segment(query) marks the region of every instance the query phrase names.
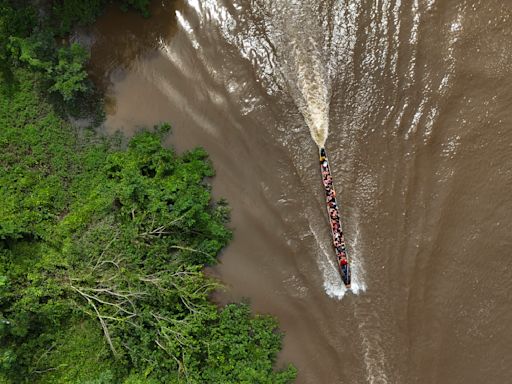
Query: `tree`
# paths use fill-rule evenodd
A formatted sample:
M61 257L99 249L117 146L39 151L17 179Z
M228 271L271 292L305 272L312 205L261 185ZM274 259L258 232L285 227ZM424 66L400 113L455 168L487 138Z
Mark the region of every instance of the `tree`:
M58 60L56 64L47 71L54 83L50 88L50 91L59 93L63 98L66 103L72 100L79 94L86 92L89 88L87 84L88 75L84 67L89 58L88 52L78 44L74 43L68 47L64 47L59 49L57 54Z
M10 235L0 242L0 262L1 360L0 373L14 382L60 382L101 383L136 382L142 379L173 383L223 382L228 383L286 383L296 375L292 367L276 372L272 368L281 338L273 319L263 316L252 317L247 305L234 304L218 309L207 297L220 284L203 275L203 266L216 263L216 256L232 236L226 227L228 212L226 204L213 202L205 178L215 174L203 149L196 149L179 156L172 150L161 147L161 137L169 128L168 124L157 128L155 133L141 132L132 139L124 150L94 144L79 146L67 125L59 126L60 135L53 135L53 125L41 125L38 129L15 137L16 127L0 131L0 144L9 145L10 155L2 159L5 175L12 174L12 169L21 158L25 173L37 176L43 172L45 176L23 188L14 187L20 179L8 179L7 199L11 190L23 201L34 195L34 191L44 186L50 196L61 196L48 215L41 216L35 229L29 220L18 222L17 234L38 233L36 237ZM49 166L40 167L32 157L40 151L50 157ZM30 140L36 153L23 157L26 140ZM70 357L83 361L76 369L67 369ZM104 357L105 364L94 363L92 355ZM6 228L6 216L1 216L0 228ZM53 178L57 181L48 185L40 183ZM72 172L61 171L63 162ZM45 137L51 137L54 142L47 143ZM20 218L22 210L13 215Z
M7 0L0 0L0 66L4 71L8 70L10 58L10 51L9 46L11 37L26 37L29 35L35 20L35 13L31 7L25 7L13 8Z
M72 103L88 90L88 82L84 66L88 58L86 51L77 44L57 46L55 36L69 32L73 23L94 18L103 0L93 0L78 4L75 0L54 1L54 9L36 13L32 5L12 7L7 0L0 0L0 64L3 70L0 86L0 247L0 383L77 383L81 384L192 383L216 382L229 383L284 383L293 379L295 372L292 367L276 372L272 368L281 340L275 321L266 316L252 316L246 304L232 304L220 309L208 300L209 294L220 284L203 274L203 266L215 264L218 254L232 236L228 228L229 210L225 201L213 201L207 179L215 174L205 150L195 149L180 155L162 146L161 138L171 130L168 123L138 134L124 148L115 138L103 138L87 130L77 132L55 112L55 105L47 102L48 92L58 96L61 102ZM129 0L129 4L142 10L148 2ZM64 17L60 25L56 17L60 11Z

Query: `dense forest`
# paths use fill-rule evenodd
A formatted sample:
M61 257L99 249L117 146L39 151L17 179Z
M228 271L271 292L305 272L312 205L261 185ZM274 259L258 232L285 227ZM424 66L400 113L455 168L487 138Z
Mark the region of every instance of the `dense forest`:
M232 304L220 308L210 302L209 294L221 284L204 275L203 267L215 264L220 251L230 240L229 209L225 201L213 201L207 180L215 174L205 152L198 148L180 155L161 145L162 138L171 133L169 124L161 124L130 138L100 136L93 128L77 129L68 121L70 116L94 116L93 122L101 119L101 97L91 86L85 67L89 53L80 45L68 42L66 37L74 26L92 23L107 3L100 0L84 1L70 0L31 2L0 0L0 383L279 383L291 382L296 374L292 366L276 371L273 366L282 338L272 317L251 314L247 304ZM147 0L126 0L119 2L120 7L133 8L148 17Z

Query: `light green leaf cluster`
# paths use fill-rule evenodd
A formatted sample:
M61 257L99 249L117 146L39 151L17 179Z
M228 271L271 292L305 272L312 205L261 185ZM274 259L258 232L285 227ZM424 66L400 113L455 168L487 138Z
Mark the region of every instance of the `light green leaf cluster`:
M74 43L68 46L58 49L58 60L55 66L48 71L55 80L54 84L48 89L51 91L60 93L66 102L72 101L76 94L86 92L88 88L86 82L88 75L84 68L85 64L89 58L88 52L78 44Z

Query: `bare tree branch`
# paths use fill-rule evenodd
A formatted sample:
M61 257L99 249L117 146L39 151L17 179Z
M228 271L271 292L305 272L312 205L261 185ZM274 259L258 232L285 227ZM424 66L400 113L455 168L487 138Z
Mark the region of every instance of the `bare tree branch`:
M103 330L105 337L106 338L112 352L113 352L114 356L117 356L117 353L113 345L108 328L108 327L104 319L98 310L98 309L92 300L86 295L78 289L75 287L71 285L72 290L73 289L83 297L84 297L94 310L99 320Z

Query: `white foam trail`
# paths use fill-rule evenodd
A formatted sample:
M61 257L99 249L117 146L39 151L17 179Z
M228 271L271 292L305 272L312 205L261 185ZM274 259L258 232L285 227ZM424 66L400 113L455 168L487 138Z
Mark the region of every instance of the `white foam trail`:
M367 382L371 384L389 384L385 369L386 361L384 352L375 339L367 332L362 329L364 326L364 319L359 328L361 330L364 359L364 363L366 367Z
M324 147L328 134L328 127L330 92L330 73L333 65L322 60L333 56L329 47L324 47L322 42L325 38L310 19L305 16L303 8L306 4L290 4L285 2L264 1L260 4L252 3L254 13L261 9L272 10L275 17L269 22L258 24L250 18L237 19L225 5L216 0L206 0L199 3L197 0L188 0L189 7L200 16L201 23L214 22L219 28L226 41L238 47L242 56L252 62L257 73L263 82L269 94L277 92L281 86L287 84L292 96L304 118L314 140L319 147ZM191 33L191 27L177 10L178 21L187 33ZM306 37L303 30L305 22L308 32L317 31L314 35ZM239 22L246 23L246 30L239 30ZM197 42L191 37L192 44L197 50ZM286 19L279 15L289 14ZM277 58L276 52L283 56ZM296 21L289 23L290 18ZM283 83L280 74L285 78Z
M304 117L313 139L319 147L324 147L328 134L329 102L329 90L327 85L323 68L316 56L313 52L301 52L301 50L295 50L295 57L297 64L296 70L297 72L297 86L301 95L300 99L295 98L300 111ZM307 56L309 60L304 60Z
M240 13L238 6L228 9L220 0L187 0L190 10L198 15L200 25L215 24L227 42L238 48L241 55L252 63L256 73L270 95L288 87L291 96L303 116L312 138L319 147L323 147L328 137L331 90L331 82L341 68L348 71L353 65L353 53L356 43L357 19L361 6L355 3L337 3L333 12L335 16L334 23L328 22L329 17L324 17L322 26L309 16L319 11L316 2L295 2L265 0L251 3L252 18ZM341 299L347 291L341 280L333 250L329 242L319 240L318 235L311 229L319 246L318 264L323 276L325 292L331 297ZM356 294L365 290L366 286L363 279L364 271L357 247L359 232L356 233L351 253L352 283L351 291ZM192 27L185 19L183 13L177 11L177 17L180 24L190 37L192 45L200 52ZM288 130L286 135L294 135L293 131ZM163 89L168 94L172 93L167 89ZM284 143L288 137L282 137Z
M361 337L361 344L363 356L363 361L366 368L366 382L370 384L387 384L391 382L397 382L388 378L388 365L386 359L386 354L383 348L383 339L379 330L382 321L374 311L369 312L365 307L356 306L354 311L355 319L358 325L359 333Z
M347 289L342 281L335 261L335 257L332 248L320 239L320 237L310 222L309 227L319 247L319 253L317 258L317 262L323 276L323 286L326 294L332 298L341 300L349 290L356 295L362 292L366 291L366 284L364 280L364 270L357 247L359 236L359 230L357 229L350 256L352 276L351 288Z
M361 292L365 292L367 288L364 278L366 274L363 264L360 250L359 246L360 234L359 225L356 221L355 235L352 244L352 246L348 248L351 253L349 253L351 266L352 276L351 289L354 294L358 294Z
M309 226L312 233L319 247L318 257L316 259L323 276L323 286L325 291L328 296L341 300L347 292L348 290L343 284L335 263L334 262L334 258L333 251L320 240L317 233L310 223Z

